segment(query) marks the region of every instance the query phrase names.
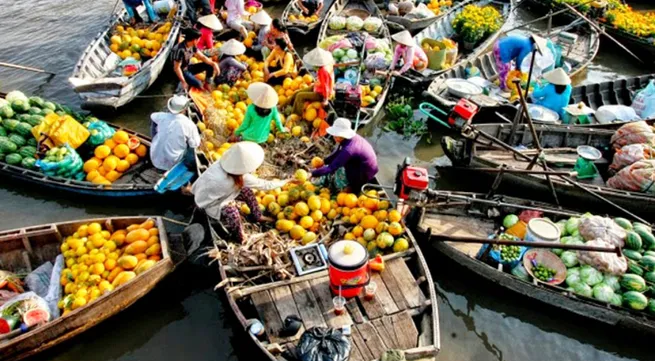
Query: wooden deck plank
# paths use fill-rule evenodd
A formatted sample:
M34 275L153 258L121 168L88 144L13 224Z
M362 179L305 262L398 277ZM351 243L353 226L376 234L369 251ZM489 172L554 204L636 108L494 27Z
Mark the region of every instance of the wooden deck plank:
M346 302L346 308L351 317L354 321L354 322L359 324L364 322L364 317L357 303L357 299L356 297L351 299Z
M385 316L379 320L382 324L387 333L392 341L394 348L400 349L400 344L395 330L393 321L392 316Z
M377 285L377 289L376 293L375 298L383 307L387 315L393 314L399 311L399 307L397 306L388 289L380 274L376 272L372 274L372 279Z
M398 309L400 311L407 309L408 305L403 294L401 289L397 281L394 276L390 271L386 270L381 273L380 275L390 295Z
M350 345L351 347L349 356L348 361L370 361L368 360L364 360L359 350L355 344L356 343L352 342L352 337L350 340Z
M408 349L412 348L417 347L418 343L418 331L410 315L406 312L401 312L391 316L393 324L394 329L396 330L396 334L398 342L398 346L402 349Z
M367 361L374 360L374 358L371 352L367 346L361 335L357 329L357 327L353 327L351 331L351 339L352 343L356 346L362 358Z
M320 308L308 281L298 283L290 286L295 302L306 329L314 327L328 327L324 319Z
M312 291L321 310L324 320L328 326L337 329L347 325L352 325L353 321L349 314L346 312L338 316L334 314L332 299L333 297L329 288L329 279L327 276L322 278L314 279L309 281Z
M479 237L486 238L489 234L494 232L494 227L493 222L488 222L483 220L475 219L468 217L445 215L437 215L426 213L421 226L425 229L431 228L433 234L466 237ZM475 257L480 249L482 245L478 244L448 242L455 248L471 257Z
M270 294L277 310L281 321L283 322L289 316L294 315L300 318L300 314L294 300L293 295L289 286L282 286L270 290ZM271 337L271 341L281 343L293 341L299 339L302 334L305 330L305 326L301 328L294 336L288 337L279 337L277 334Z
M283 327L282 321L271 297L268 291L262 291L251 295L251 299L265 327L266 332L271 340L277 336L279 332Z
M396 279L399 287L407 303L409 308L415 308L420 306L425 298L417 284L415 279L404 260L400 259L394 259L387 263L386 271L392 274Z
M387 348L388 349L397 349L398 347L397 340L395 332L392 328L388 328L387 323L382 321L385 319L391 320L389 316L385 316L385 317L378 319L372 321L372 322ZM392 326L392 322L388 322L390 326Z
M379 334L376 331L375 327L369 321L364 323L356 326L356 327L362 338L364 342L373 356L373 359L379 359L386 350L387 349Z

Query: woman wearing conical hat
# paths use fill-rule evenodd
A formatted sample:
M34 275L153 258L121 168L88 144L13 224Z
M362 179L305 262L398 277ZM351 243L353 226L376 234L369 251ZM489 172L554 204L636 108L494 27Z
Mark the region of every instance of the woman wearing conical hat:
M206 15L199 18L196 27L200 32L201 34L200 38L197 44L197 48L200 50L209 50L213 49L213 32L222 30L224 28L216 15L212 14L210 15Z
M428 64L427 56L421 47L417 46L409 32L407 30L397 33L392 36L392 39L398 43L395 49L393 59L391 65L391 69L395 69L399 64L400 60L404 63L400 70L394 72L396 75L404 73L411 68L412 68L418 71L424 70Z
M242 140L254 142L260 144L266 142L271 131L270 126L272 120L275 124L276 128L281 132L288 132L288 129L283 126L277 109L278 99L277 93L270 85L260 82L250 84L247 90L247 93L252 102L247 108L241 125L234 133L234 137L230 140Z
M560 114L560 119L563 119L564 115L564 108L569 104L572 91L571 80L562 68L556 68L556 69L544 74L542 78L549 83L542 86L537 86L532 93L532 100L533 104L541 105Z

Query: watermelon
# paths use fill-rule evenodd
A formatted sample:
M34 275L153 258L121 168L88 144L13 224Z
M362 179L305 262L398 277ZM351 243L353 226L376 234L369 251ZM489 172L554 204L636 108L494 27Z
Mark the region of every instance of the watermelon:
M652 227L649 225L639 222L633 222L633 227L642 227L646 229L647 229L648 232L652 233Z
M636 225L633 229L641 238L643 242L643 245L644 249L648 250L653 249L655 248L655 238L651 232L650 229L640 225Z
M11 105L8 104L0 108L0 117L2 117L4 119L12 118L13 117L15 113L12 108Z
M0 136L5 136L6 138L7 134L6 130L2 127L0 127Z
M49 109L54 112L56 110L56 106L53 102L47 101L45 101L43 105L42 109Z
M626 274L622 276L620 281L620 285L624 288L630 291L635 291L640 292L646 290L646 284L644 280L641 276L633 274Z
M44 119L45 118L41 115L31 115L27 121L25 122L33 126L39 125Z
M24 113L28 112L29 108L30 108L29 103L22 100L14 100L11 104L12 109L17 113Z
M20 148L18 152L21 156L25 158L28 157L34 157L34 156L36 153L36 148L32 146L24 146Z
M33 96L28 98L29 102L29 104L33 107L43 108L45 103L45 102L42 98L35 96Z
M20 123L18 120L14 119L4 119L3 122L3 126L9 131L13 131Z
M38 144L36 140L37 139L33 137L29 137L27 140L26 145L36 147Z
M0 151L6 154L12 153L16 151L18 147L16 147L18 146L6 137L0 136Z
M646 251L642 254L645 256L655 256L655 251Z
M42 113L45 117L45 115L53 114L55 112L51 109L47 108L43 109L42 108Z
M644 271L642 267L637 264L637 262L633 261L628 259L628 271L629 273L641 276L644 274Z
M14 143L17 147L21 147L25 145L26 143L26 139L20 135L18 134L13 134L9 135L9 140Z
M638 250L642 248L642 241L641 236L637 233L633 231L628 231L626 232L625 245L626 247L632 250Z
M649 271L644 274L644 277L646 281L655 283L655 271Z
M642 294L638 292L634 291L629 291L623 294L623 300L625 305L635 310L645 310L648 305L648 299Z
M41 109L36 107L30 107L28 111L29 114L32 115L41 115L42 113Z
M624 218L618 217L616 218L614 218L614 222L627 231L632 230L633 227L630 221Z
M648 304L647 308L649 313L655 315L655 301L654 299L650 299L648 302Z
M30 124L25 122L20 122L14 131L23 136L27 136L31 134L32 127L34 127Z
M507 230L508 229L514 225L519 222L519 217L513 214L510 214L506 216L503 221L503 228L504 226Z
M630 259L635 261L639 261L642 259L642 255L638 251L630 249L623 249L623 255Z
M17 153L13 153L11 154L6 155L5 160L5 162L11 165L16 165L22 162L22 156Z
M40 323L48 322L50 319L50 315L48 311L44 309L40 308L35 308L28 311L23 314L23 321L28 327L36 325Z
M27 156L29 157L24 157L21 162L21 166L24 168L28 169L32 169L35 167L36 159L31 156Z
M644 256L639 262L641 266L642 266L647 270L651 271L655 270L655 257L651 256Z
M6 334L10 332L15 329L18 324L19 327L20 321L20 317L16 316L7 315L7 316L0 317L0 334Z
M26 122L30 119L31 115L29 114L18 114L17 116L16 114L16 119L20 121L21 122Z

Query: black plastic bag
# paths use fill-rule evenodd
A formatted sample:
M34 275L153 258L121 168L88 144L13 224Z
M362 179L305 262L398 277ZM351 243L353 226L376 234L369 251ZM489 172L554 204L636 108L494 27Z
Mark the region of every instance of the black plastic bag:
M314 327L304 332L301 337L297 347L297 353L299 361L346 361L350 353L350 341L340 331L330 328Z

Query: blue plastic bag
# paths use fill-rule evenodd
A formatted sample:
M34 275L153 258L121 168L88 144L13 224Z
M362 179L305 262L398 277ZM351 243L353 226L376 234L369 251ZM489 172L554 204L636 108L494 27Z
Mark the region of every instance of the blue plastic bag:
M632 104L632 108L634 108L637 114L643 119L649 119L655 116L655 84L654 80L651 80L646 88L638 92Z

